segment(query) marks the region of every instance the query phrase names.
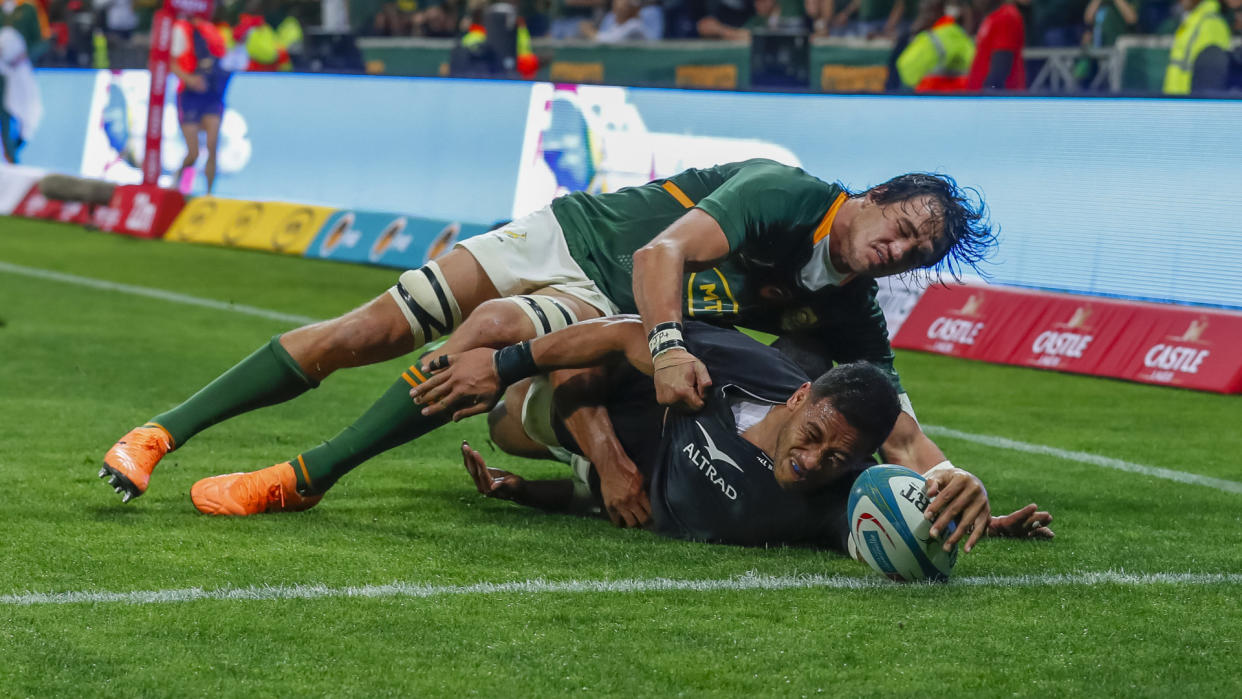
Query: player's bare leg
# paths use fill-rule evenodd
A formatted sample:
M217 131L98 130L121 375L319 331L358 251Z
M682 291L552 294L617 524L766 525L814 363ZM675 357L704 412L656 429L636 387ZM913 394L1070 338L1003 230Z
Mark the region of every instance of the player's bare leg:
M376 455L406 443L447 423L447 416L424 416L408 395L410 388L427 379L419 364L414 364L356 421L332 439L286 462L264 470L218 476L197 482L190 493L197 509L208 514L236 515L288 511L283 502L299 505L312 497L317 499L349 471ZM441 349L433 355L459 352L476 347L502 347L575 322L581 317L599 317L600 311L576 298L550 290L544 294L491 300L481 303ZM294 338L292 349L304 359L317 356L328 368L339 366L341 358L314 348L309 331ZM274 471L282 473L283 490L278 493L258 482ZM224 497L218 493L226 490L234 494Z
M207 187L206 191L210 195L213 191L217 165L217 153L219 134L221 123L221 117L213 114L203 116L201 120L201 126L205 135L207 159L205 165L205 174Z
M175 181L177 188L181 187L183 178L187 169L193 167L197 161L199 154L199 125L195 123L187 123L180 124L180 126L187 149L186 155L177 173Z
M207 427L244 412L290 400L315 387L337 369L360 366L398 357L453 330L463 317L499 294L471 254L462 249L454 249L437 261L402 275L401 281L388 292L338 318L294 330L273 339L183 403L125 435L106 453L100 473L127 501L146 492L152 470L167 453Z

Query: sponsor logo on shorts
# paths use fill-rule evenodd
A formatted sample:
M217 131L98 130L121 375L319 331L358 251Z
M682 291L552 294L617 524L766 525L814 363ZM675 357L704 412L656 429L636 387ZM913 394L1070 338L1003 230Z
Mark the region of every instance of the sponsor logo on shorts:
M527 231L517 231L510 229L502 229L501 233L509 238L517 240L525 240L527 237Z

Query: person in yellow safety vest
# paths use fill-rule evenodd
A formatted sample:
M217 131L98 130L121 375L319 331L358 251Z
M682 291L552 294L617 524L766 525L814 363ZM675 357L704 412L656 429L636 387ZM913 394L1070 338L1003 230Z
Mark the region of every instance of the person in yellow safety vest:
M524 18L518 17L516 31L516 70L523 79L529 80L534 78L538 70L539 62L537 57L532 50L531 37ZM460 40L460 46L470 49L480 46L486 41L486 29L481 23L481 10L483 6L480 2L473 13L476 17Z
M288 71L293 68L288 48L302 41L303 35L300 23L292 16L286 17L275 30L260 13L261 3L251 2L240 16L233 30L233 38L235 42L243 44L250 58L247 71Z
M896 67L902 83L918 92L945 92L965 90L966 78L975 55L974 42L957 21L964 7L957 2L930 2L923 12L942 15L930 27L916 35L898 57Z
M1190 94L1194 80L1196 64L1205 50L1214 49L1208 55L1224 56L1226 62L1230 44L1230 30L1222 15L1219 0L1180 0L1186 15L1176 31L1163 86L1163 93L1174 95Z

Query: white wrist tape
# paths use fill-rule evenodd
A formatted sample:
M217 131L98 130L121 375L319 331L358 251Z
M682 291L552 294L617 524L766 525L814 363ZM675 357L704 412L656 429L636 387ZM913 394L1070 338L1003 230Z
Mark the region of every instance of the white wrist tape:
M932 476L945 471L950 471L956 468L949 460L944 460L931 468L923 474L924 479L930 479Z
M653 358L671 349L685 349L685 342L680 324L669 322L658 325L650 334L648 338L649 349Z

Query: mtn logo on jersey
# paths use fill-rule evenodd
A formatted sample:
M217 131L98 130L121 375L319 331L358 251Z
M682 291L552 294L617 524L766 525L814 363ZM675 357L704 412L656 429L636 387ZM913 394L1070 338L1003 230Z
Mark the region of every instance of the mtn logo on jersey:
M723 494L731 500L737 500L738 494L735 488L727 482L715 464L719 463L726 464L740 472L744 472L734 459L717 448L715 444L701 424L697 420L693 422L703 436L705 444L701 446L692 441L688 442L681 450L702 475L720 489Z

